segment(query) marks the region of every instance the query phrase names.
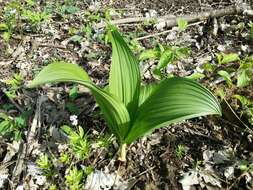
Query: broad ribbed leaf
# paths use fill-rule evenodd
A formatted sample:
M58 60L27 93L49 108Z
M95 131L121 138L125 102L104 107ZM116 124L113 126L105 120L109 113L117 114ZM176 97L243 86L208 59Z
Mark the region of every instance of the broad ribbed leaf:
M150 96L146 100L140 107L136 115L136 119L124 142L129 143L133 142L134 140L148 132L153 129L167 125L172 123L181 121L195 117L207 115L212 114L217 114L221 115L221 109L217 99L213 96L211 92L196 82L190 79L182 78L175 77L175 78L166 79L159 84L154 93Z
M113 133L118 137L119 141L122 141L122 137L125 136L129 128L130 118L127 110L123 103L119 99L113 95L101 89L91 82L86 72L82 68L77 65L68 63L58 62L59 63L54 63L47 66L40 72L37 76L28 86L30 88L47 83L64 82L73 82L81 84L85 86L90 89L95 97L97 102L100 107L109 126Z
M151 96L152 93L155 92L156 89L158 85L157 83L152 83L154 84L150 84L142 86L141 85L139 100L139 106L143 104L148 97Z
M138 62L137 60L128 46L117 30L115 28L111 28L109 32L110 39L112 44L112 62L110 70L109 83L109 91L113 94L117 96L124 104L127 108L132 119L138 106L138 102L140 86L140 72Z

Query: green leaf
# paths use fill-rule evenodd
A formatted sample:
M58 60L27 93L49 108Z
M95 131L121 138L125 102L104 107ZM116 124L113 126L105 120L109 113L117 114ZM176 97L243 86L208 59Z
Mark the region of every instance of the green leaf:
M184 19L182 18L181 18L177 19L177 21L178 27L180 31L184 31L187 27L188 26L188 22Z
M81 43L83 38L83 37L79 35L75 35L71 37L70 40L71 41Z
M159 70L167 66L168 64L173 62L175 58L175 56L173 51L170 47L169 49L167 49L163 52L161 56L158 64L156 68L157 69Z
M30 88L34 87L48 83L65 82L73 82L81 84L90 89L95 97L97 102L100 107L103 114L112 132L118 137L119 141L121 141L123 136L127 133L129 126L130 119L129 114L126 108L122 102L118 98L111 94L101 89L91 82L86 72L82 68L75 64L60 62L55 62L45 67L28 86Z
M232 81L230 75L227 71L221 70L219 71L218 72L218 73L221 77L222 75L222 77L227 83L230 88L232 85Z
M4 31L8 30L8 25L5 23L0 23L0 31Z
M9 41L11 37L11 33L8 31L4 32L2 35L2 37L6 43L7 42Z
M237 87L244 87L250 84L251 78L251 72L247 69L241 69L238 74L237 77Z
M206 76L202 73L196 72L192 74L191 75L186 77L186 78L194 80L198 80L203 78Z
M142 52L139 57L139 60L143 61L149 59L155 59L160 57L160 49L158 48L154 48L156 49L150 49Z
M140 71L137 59L135 57L123 38L121 36L119 32L114 28L110 26L109 33L109 37L112 44L112 62L110 70L109 83L109 91L116 96L123 102L130 114L131 118L133 118L138 106L140 85L141 76L140 78Z
M240 60L239 55L235 53L231 53L227 54L222 53L220 54L216 54L216 59L217 57L218 64L224 64L237 61Z
M5 121L1 121L0 124L0 135L5 135L8 131L9 133L9 131L11 127L11 121L7 120L3 120Z
M78 89L77 85L74 85L69 92L69 96L71 100L73 100L77 98L78 96Z
M63 5L62 10L63 13L69 14L73 14L79 12L80 10L78 7L74 6L69 6Z
M190 52L189 48L185 47L174 47L174 50L176 55L176 59L180 59L178 58L189 56Z
M233 98L235 98L239 100L242 105L247 106L251 106L253 103L247 98L245 96L239 95L235 94L237 95L233 95Z
M146 99L152 94L153 94L153 91L154 93L158 85L159 84L154 83L152 84L150 84L142 86L141 87L139 101L139 106L144 102L145 102Z
M150 96L146 100L140 107L137 112L135 121L124 141L126 143L130 143L139 137L143 135L156 128L168 125L172 123L181 121L195 117L203 116L211 114L217 114L221 115L221 109L219 104L217 100L209 90L202 86L198 83L192 80L184 78L175 77L175 78L166 79L160 83L154 93Z

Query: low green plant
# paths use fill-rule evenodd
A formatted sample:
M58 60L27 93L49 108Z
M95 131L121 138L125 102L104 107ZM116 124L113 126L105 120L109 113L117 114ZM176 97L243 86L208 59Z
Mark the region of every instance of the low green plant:
M176 149L176 156L180 159L181 159L185 156L186 152L186 149L184 145L180 144L179 144Z
M44 175L48 177L52 177L54 175L53 164L51 160L50 159L47 154L42 154L36 161L36 163L41 170L42 170Z
M9 98L14 99L12 98L16 98L17 94L16 95L17 90L21 87L23 81L23 77L19 74L14 74L14 76L10 79L9 79L6 81L5 82L8 88L6 88L8 89L4 91L5 93L8 97Z
M108 134L104 134L106 135L100 135L100 136L97 141L96 144L100 147L108 148L112 142L113 138L113 136Z
M68 135L70 147L77 158L81 159L85 159L89 156L90 148L90 143L88 137L88 135L84 133L84 132L83 128L79 126L78 129L78 130L76 133L74 130L68 126L65 125L60 128Z
M126 157L126 149L127 145L133 142L140 137L159 127L167 126L172 123L181 121L195 117L213 114L221 115L221 109L217 100L209 90L192 80L180 77L175 77L163 80L154 84L144 86L141 82L141 76L138 62L136 58L125 41L115 27L111 26L108 29L109 38L112 45L112 62L110 72L108 88L104 89L97 86L91 81L87 74L82 68L75 64L61 62L57 62L50 64L44 68L27 87L31 88L48 83L65 82L73 82L81 84L90 89L96 100L112 133L115 135L120 145L120 160L125 161Z
M55 184L51 184L49 188L49 190L58 190L57 186Z
M253 125L253 101L249 100L247 97L240 95L236 94L232 96L234 97L232 98L238 99L241 104L242 109L241 110L241 115L245 114L246 115L247 115L249 119L248 120L251 125Z
M226 71L225 70L222 70L218 71L218 73L226 82L229 88L230 87L231 88L233 84L232 81L230 74Z
M240 168L241 172L246 173L246 172L250 172L251 175L253 175L253 163L248 161L242 161L239 166L239 170Z
M31 10L25 10L27 9L23 10L21 16L28 21L28 22L31 26L32 31L33 30L36 30L39 26L41 24L44 22L48 21L50 19L51 15L46 12L43 11L39 12L35 12Z
M16 30L20 29L21 17L21 15L20 17L23 8L19 0L12 0L4 7L3 14L3 19L1 24L0 22L0 31L2 34L2 38L7 42L9 41L12 35Z
M221 53L217 53L216 55L217 63L220 64L224 64L232 62L239 61L240 59L239 55L235 53L227 53L229 54Z
M29 29L33 31L37 29L42 23L48 21L51 15L48 12L44 11L34 11L35 7L39 5L38 2L33 1L31 0L27 0L24 2L16 0L11 0L4 8L3 13L3 18L1 23L0 24L0 33L2 33L2 38L7 42L9 41L13 33L18 32L18 33L22 33L25 26L29 25L30 27Z
M249 85L251 81L253 72L253 57L248 57L244 58L244 59L240 61L240 66L237 73L237 87L244 87Z
M70 162L70 158L69 154L64 152L63 154L62 152L59 159L60 161L61 162L65 164L69 164Z
M183 19L184 18L179 18L177 21L178 27L181 32L185 30L186 30L186 29L188 25L188 24L187 20Z
M162 75L161 70L165 68L168 64L172 64L184 57L185 57L189 55L189 49L185 47L169 46L162 46L160 43L158 46L152 49L147 50L142 52L139 57L139 60L143 61L149 59L157 59L159 60L157 65L153 72L156 75L160 77L162 77Z
M249 28L249 31L250 39L253 40L253 23L251 20L248 24Z
M66 175L65 176L65 182L68 186L70 190L78 190L82 189L83 183L82 181L84 176L84 172L82 170L78 170L78 168L74 166L74 167L68 169L66 173L68 174Z
M0 136L5 136L3 137L9 138L14 140L18 140L21 139L23 130L26 126L26 121L25 117L21 115L17 117L11 117L4 113L0 113Z

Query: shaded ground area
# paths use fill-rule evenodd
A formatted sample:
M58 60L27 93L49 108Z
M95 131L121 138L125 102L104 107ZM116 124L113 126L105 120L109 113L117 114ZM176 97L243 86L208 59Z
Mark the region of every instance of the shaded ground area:
M188 55L165 67L162 71L163 77L176 76L191 76L209 88L222 101L223 114L222 118L212 117L201 117L156 130L151 134L128 146L127 163L117 161L118 144L114 138L110 138L109 131L101 117L100 111L89 91L83 87L70 84L48 85L32 91L24 86L46 65L58 59L79 64L86 70L96 84L106 87L109 73L111 52L110 44L106 43L105 29L95 29L95 25L103 20L142 16L152 16L157 17L169 14L178 15L188 14L224 8L234 5L234 1L202 1L190 0L182 1L168 1L110 2L105 1L87 2L58 1L18 2L0 1L0 23L7 23L7 29L1 26L0 53L1 78L0 88L0 113L6 114L8 119L1 117L1 122L8 120L15 128L0 136L0 189L54 189L69 189L71 183L66 181L66 176L70 175L68 170L73 166L86 172L81 179L80 189L88 186L89 167L93 172L115 173L122 178L119 183L133 189L252 189L252 146L252 105L253 97L252 89L253 43L250 24L252 17L245 15L231 15L213 19L208 19L189 25L183 32L176 28L157 27L157 23L125 24L119 27L133 50L138 56L147 49L159 46L187 47L190 51ZM83 159L76 158L76 155L68 141L68 136L60 130L60 126L67 125L78 131L70 117L77 115L78 123L88 135L90 146L88 155ZM159 78L152 72L159 60L149 59L140 62L145 82L151 82ZM249 65L246 73L251 73L246 86L238 87L238 76L240 76L242 64ZM51 173L39 166L38 161L43 153L48 155ZM19 18L16 14L20 6L35 12L46 12L46 14L38 16L26 12ZM139 40L138 38L164 31L169 31L164 34ZM225 62L225 55L237 54L237 57ZM221 70L226 71L230 76L219 74ZM15 15L15 21L6 13ZM10 35L8 41L3 35ZM247 104L241 96L248 99ZM194 73L203 74L195 77ZM109 185L106 189L113 189ZM77 178L77 173L73 178Z

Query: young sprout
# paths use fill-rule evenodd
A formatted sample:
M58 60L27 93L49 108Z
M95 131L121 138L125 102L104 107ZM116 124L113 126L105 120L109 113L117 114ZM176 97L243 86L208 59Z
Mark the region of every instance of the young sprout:
M68 169L66 173L68 174L64 176L66 180L65 181L68 186L70 190L78 190L82 189L83 184L82 182L84 175L83 171L82 170L78 170L77 167L74 166L74 167Z
M181 159L185 156L186 152L186 147L184 145L180 144L179 144L176 149L176 156L180 159Z

